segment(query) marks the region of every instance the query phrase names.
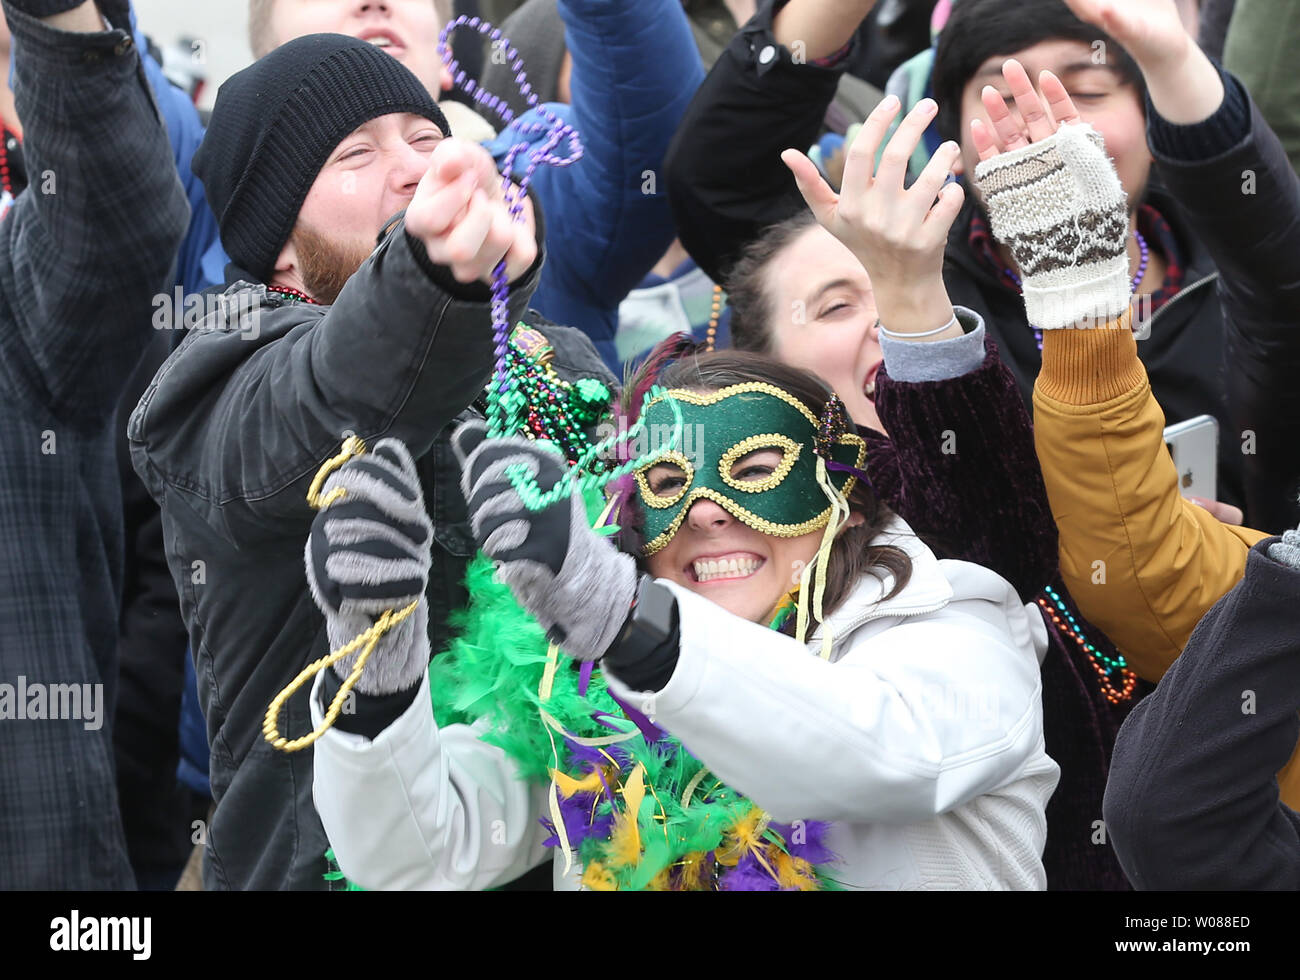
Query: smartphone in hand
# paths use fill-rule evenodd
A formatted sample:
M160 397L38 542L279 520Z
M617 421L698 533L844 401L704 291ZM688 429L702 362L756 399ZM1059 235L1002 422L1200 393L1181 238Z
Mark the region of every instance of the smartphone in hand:
M1201 415L1164 428L1164 439L1178 472L1180 493L1185 497L1199 497L1210 501L1217 500L1217 473L1218 421L1211 415Z

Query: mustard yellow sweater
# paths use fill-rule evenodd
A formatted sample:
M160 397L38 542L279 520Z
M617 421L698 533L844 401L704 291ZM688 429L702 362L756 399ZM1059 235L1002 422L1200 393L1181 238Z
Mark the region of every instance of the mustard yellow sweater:
M1126 317L1105 328L1044 331L1042 367L1034 391L1035 442L1053 515L1059 528L1061 572L1065 583L1084 616L1105 632L1141 678L1157 683L1182 650L1202 615L1243 577L1249 547L1269 534L1224 524L1180 496L1176 469L1163 443L1164 416L1152 392ZM1293 808L1300 807L1300 764L1295 753L1279 775L1282 799Z

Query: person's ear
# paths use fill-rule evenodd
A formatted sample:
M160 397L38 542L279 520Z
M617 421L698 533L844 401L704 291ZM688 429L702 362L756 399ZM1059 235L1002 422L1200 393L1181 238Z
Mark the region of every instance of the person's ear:
M294 240L291 235L274 262L274 271L277 278L295 277L299 261Z
M855 527L863 525L866 520L865 515L857 511L851 511L845 525L847 527Z

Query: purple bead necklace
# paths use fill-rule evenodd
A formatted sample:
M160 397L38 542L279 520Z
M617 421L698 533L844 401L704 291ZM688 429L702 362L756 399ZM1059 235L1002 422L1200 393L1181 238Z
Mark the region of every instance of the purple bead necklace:
M512 220L521 223L524 199L534 173L540 165L567 166L581 159L583 152L578 132L540 104L527 79L520 54L499 29L477 17L460 15L440 32L437 51L453 76L454 84L508 126L512 123L522 139L509 149L502 164L502 187ZM453 31L462 26L478 31L492 42L493 50L504 54L529 108L536 108L542 120L523 124L514 121L514 115L504 100L483 90L458 64L449 47L448 38ZM504 258L493 271L491 310L496 361L494 379L488 393L487 427L489 435L501 435L503 431L502 397L509 391L511 383L507 361L510 330L508 319L509 289ZM527 149L528 165L522 177L514 183L510 178L516 157ZM532 148L524 137L542 133L547 135L543 142ZM567 140L568 156L557 156L555 148Z
M1135 292L1143 280L1149 261L1149 248L1145 239L1139 231L1134 229L1132 234L1139 247L1140 256L1139 267L1131 282L1131 290ZM1008 268L1004 268L1003 272L1014 285L1018 291L1022 291L1022 280L1015 272ZM1034 332L1038 351L1041 353L1043 346L1043 333L1041 328L1031 326Z

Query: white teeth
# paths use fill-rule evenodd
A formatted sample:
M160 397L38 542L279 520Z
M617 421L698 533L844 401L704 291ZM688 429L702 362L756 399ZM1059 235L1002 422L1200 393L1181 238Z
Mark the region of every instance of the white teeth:
M391 42L388 38L380 36L368 38L369 43L376 46L383 47L390 46Z
M864 394L869 397L874 397L876 390L876 383L874 379L867 382L864 386Z
M698 581L705 582L717 578L746 577L753 574L763 562L759 559L749 558L714 560L706 559L698 560L693 563L694 570Z

